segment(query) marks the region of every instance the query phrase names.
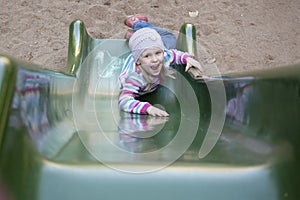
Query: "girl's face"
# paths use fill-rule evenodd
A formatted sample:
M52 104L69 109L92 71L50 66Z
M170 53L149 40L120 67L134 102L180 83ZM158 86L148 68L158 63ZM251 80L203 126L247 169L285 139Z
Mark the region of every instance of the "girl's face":
M162 49L155 47L147 49L140 55L140 56L137 62L137 64L141 66L147 74L151 75L152 76L158 76L164 64L164 54Z

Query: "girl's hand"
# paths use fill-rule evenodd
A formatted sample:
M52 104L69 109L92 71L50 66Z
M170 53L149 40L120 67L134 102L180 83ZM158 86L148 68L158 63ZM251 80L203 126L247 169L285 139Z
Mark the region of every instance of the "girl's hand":
M146 112L150 115L154 116L167 117L170 115L165 111L153 106L151 106L147 108Z
M198 70L200 74L203 74L203 72L204 74L203 69L200 63L196 60L190 57L189 56L186 60L187 62L185 70L186 73L191 67L194 67Z

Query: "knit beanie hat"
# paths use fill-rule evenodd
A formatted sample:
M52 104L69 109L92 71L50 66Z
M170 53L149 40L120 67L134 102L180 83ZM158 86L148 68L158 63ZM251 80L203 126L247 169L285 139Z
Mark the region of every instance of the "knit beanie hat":
M129 48L131 49L134 61L136 62L141 54L142 54L144 50L148 48L157 47L163 50L164 49L164 45L162 40L159 34L154 29L150 28L144 28L137 30L131 37L129 40Z

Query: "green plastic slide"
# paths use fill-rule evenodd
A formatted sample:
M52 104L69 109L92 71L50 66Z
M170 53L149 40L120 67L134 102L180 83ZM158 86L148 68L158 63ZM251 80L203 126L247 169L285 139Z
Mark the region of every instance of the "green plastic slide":
M174 78L167 78L157 91L140 97L141 102L145 100L165 110L171 115L167 118L155 117L126 113L118 109L119 82L118 76L129 51L126 40L122 39L95 39L89 36L82 21L76 19L70 26L68 61L67 72L54 71L0 54L0 200L63 200L136 199L151 200L156 199L255 200L269 200L300 199L300 122L300 65L280 67L273 69L221 75L215 72L208 78L201 79L192 71L185 73L184 66L174 66ZM178 49L187 51L197 56L196 31L192 24L183 24L178 37Z

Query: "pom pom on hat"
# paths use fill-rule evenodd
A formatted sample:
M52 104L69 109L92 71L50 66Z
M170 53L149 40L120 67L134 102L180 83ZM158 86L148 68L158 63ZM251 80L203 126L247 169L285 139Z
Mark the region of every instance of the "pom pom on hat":
M132 52L133 57L134 61L137 61L139 57L143 52L146 49L154 47L157 47L163 50L164 49L164 45L162 40L159 34L154 29L148 28L143 28L136 31L129 40L129 46Z

